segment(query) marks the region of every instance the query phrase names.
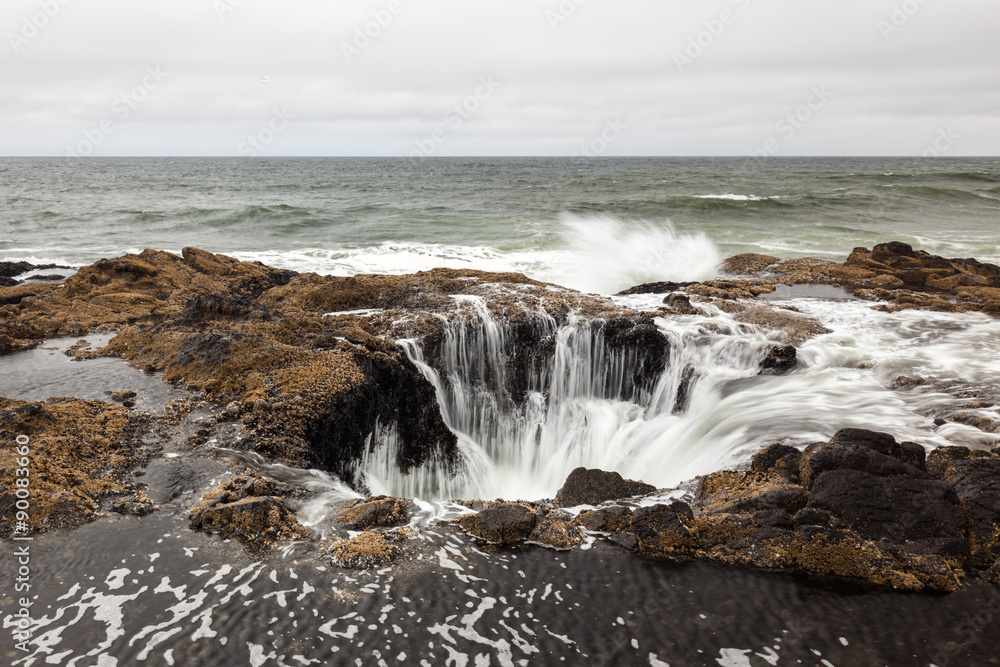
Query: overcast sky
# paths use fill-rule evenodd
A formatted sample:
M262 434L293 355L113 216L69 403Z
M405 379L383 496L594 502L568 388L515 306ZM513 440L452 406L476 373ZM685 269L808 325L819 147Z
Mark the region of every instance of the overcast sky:
M1000 155L1000 2L990 0L502 0L68 0L4 0L0 13L0 155L411 155L569 155L582 152L610 155L879 155Z

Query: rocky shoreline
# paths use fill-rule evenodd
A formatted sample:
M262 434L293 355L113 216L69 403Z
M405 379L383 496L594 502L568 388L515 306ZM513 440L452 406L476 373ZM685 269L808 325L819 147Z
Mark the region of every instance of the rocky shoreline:
M433 388L396 341L418 339L431 366L443 352L445 321L463 297L478 297L509 324L505 353L516 371L501 380L508 400L524 400L529 372L552 350L553 340L539 318L562 323L581 315L594 321L610 349L628 351L636 363L618 391L624 398L643 390L663 370L669 346L652 319L693 313L705 305L735 314L736 320L772 333L773 344L760 361L761 374L783 374L796 366L796 346L826 331L820 323L767 301L768 296L793 285L833 286L886 311L910 309L1000 314L1000 268L970 259L944 259L891 243L854 251L844 264L743 254L726 260L723 279L687 284L663 283L638 286L625 293L669 293L659 310L637 312L606 298L578 293L514 274L438 269L405 276L362 275L349 278L296 274L187 247L181 256L150 250L89 265L67 278L0 286L0 355L31 349L51 338L115 332L107 346L66 351L73 358L116 357L189 390L193 397L154 414L136 409L126 391L99 401L67 397L35 402L0 397L0 435L6 442L25 434L31 439L35 532L72 528L108 511L143 516L163 502L143 481L144 468L161 453L164 432L181 433L176 444L192 452L218 442L276 464L327 471L367 494L354 466L379 424L394 423L401 442L393 463L402 473L433 461L457 473L457 437L445 425ZM897 442L872 423L871 430L847 429L803 449L776 444L757 453L749 470L717 471L674 493L599 471L576 471L552 501L461 501L469 510L452 520L489 550L525 543L570 550L596 537L649 557L696 560L836 578L905 591L954 591L972 576L1000 585L1000 454L995 450L943 446L927 453L922 443ZM241 540L249 549L265 549L280 541L321 539L296 520L297 490L231 463L214 470L214 487L200 489L187 508L191 528ZM412 502L383 495L347 502L329 517L326 551L342 567L384 566L407 558ZM969 410L943 416L993 434L1000 424L974 413L996 397L969 395ZM12 513L15 455L7 448L0 455L0 514ZM33 267L0 267L0 276L21 275ZM0 537L11 537L10 522L0 526ZM923 379L898 378L900 388ZM674 410L685 410L682 390Z

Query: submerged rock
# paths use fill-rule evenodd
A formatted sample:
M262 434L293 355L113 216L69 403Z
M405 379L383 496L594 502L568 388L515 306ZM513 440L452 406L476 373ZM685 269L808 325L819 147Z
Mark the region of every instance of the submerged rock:
M618 473L580 467L571 472L556 495L556 504L564 507L584 504L597 505L606 501L648 494L657 491L655 487L640 481L626 480Z

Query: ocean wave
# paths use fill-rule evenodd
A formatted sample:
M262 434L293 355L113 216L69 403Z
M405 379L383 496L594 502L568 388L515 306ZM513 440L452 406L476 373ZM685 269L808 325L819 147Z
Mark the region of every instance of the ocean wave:
M562 216L561 243L552 247L504 251L489 246L387 241L379 244L363 246L312 247L289 251L231 252L237 258L299 271L331 275L353 275L365 273L402 274L438 268L466 268L498 272L520 272L533 278L588 292L609 294L643 282L702 280L714 277L723 258L717 246L704 234L679 234L669 221L622 220L608 215Z

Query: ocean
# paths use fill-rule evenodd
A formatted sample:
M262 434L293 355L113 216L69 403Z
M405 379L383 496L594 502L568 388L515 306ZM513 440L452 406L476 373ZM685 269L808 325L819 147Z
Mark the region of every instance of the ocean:
M625 361L608 355L582 318L554 328L552 360L525 401L495 400L508 360L495 352L506 325L474 297L458 298L437 368L427 365L415 340L398 342L435 389L445 423L458 434L463 474L455 476L431 463L404 476L395 467L393 429L372 433L368 452L354 471L367 489L352 489L324 472L287 468L232 449L221 438L203 451L185 443L213 423L213 412L199 408L167 435L142 477L160 508L148 517L109 515L81 528L38 536L32 544L35 639L26 654L4 649L11 664L126 665L636 665L899 665L996 664L1000 592L978 581L953 594L916 596L759 571L640 559L590 534L583 547L562 553L533 548L483 549L443 520L466 510L449 501L456 498L551 499L570 470L581 465L615 471L668 490L659 499L689 498L694 476L745 465L758 448L776 442L802 447L846 427L874 428L931 447L954 444L987 449L1000 437L938 416L953 413L975 397L1000 396L1000 323L984 313L881 312L836 290L814 294L793 291L768 298L818 321L829 331L798 344L798 368L784 376L758 376L759 360L775 336L706 304L696 313L656 318L671 355L653 391L610 395ZM508 271L607 296L641 282L711 279L726 256L746 252L843 261L854 247L899 240L936 254L1000 263L1000 159L806 158L399 158L104 158L96 159L2 158L0 164L0 259L79 266L147 248L175 251L191 246L288 269L339 275L415 272L441 266ZM337 569L315 542L292 542L266 554L247 553L236 543L189 530L185 512L232 459L298 488L295 510L301 523L322 534L334 506L365 491L414 498L414 551L402 565L361 572ZM59 354L75 337L0 358L0 395L29 401L64 395L100 399L109 390L136 390L137 408L155 411L186 393L111 357L78 362ZM652 311L663 304L663 294L612 297L620 306ZM13 599L0 589L4 633L15 625ZM925 384L892 388L898 376L923 377ZM997 406L985 401L975 414L1000 420ZM14 568L12 550L4 549L0 567ZM685 410L674 410L683 385ZM112 334L91 337L99 348Z
M521 271L532 277L587 291L609 293L652 280L695 280L710 277L722 257L753 251L785 258L806 256L843 261L853 248L897 239L935 254L1000 263L1000 159L812 158L135 158L1 158L0 169L0 259L77 265L148 248L176 251L191 245L284 268L329 274L406 273L440 266Z

